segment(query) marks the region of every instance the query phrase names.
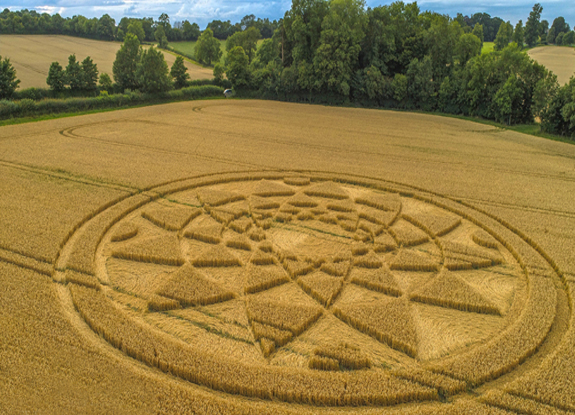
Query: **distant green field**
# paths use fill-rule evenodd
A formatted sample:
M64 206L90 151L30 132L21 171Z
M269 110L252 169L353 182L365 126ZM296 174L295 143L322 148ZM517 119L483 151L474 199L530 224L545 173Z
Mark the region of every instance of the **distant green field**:
M176 51L189 56L195 57L195 46L198 41L185 41L183 42L170 42L169 45L171 47ZM227 54L225 46L225 40L220 40L220 47L222 51L222 55L221 62L223 62Z
M176 51L185 55L195 57L195 46L198 41L185 41L183 42L170 42L169 45L171 47ZM221 62L223 63L227 55L226 46L226 40L220 40L220 47L222 51L222 55ZM261 38L258 42L258 48L263 41Z
M491 53L494 49L494 42L484 42L483 45L483 47L481 51L481 54Z

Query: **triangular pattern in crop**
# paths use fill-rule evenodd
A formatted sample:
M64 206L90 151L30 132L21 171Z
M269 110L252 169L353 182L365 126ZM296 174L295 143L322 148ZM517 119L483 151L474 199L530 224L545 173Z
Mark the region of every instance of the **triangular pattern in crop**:
M500 315L500 310L482 296L479 292L460 277L454 273L444 270L427 284L414 292L410 296L412 300L424 303L471 312Z
M156 294L176 300L185 306L206 305L229 300L235 297L231 291L226 290L194 268L191 265L187 264L173 272L167 281L157 292Z

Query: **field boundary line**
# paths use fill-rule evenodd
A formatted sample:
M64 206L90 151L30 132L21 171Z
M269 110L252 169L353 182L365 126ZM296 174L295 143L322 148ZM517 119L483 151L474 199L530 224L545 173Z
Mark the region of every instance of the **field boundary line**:
M22 268L29 269L44 275L51 277L52 275L52 263L48 263L44 261L29 255L25 255L8 249L0 248L0 261L6 262Z
M488 205L496 207L500 207L532 212L565 217L571 218L575 218L575 212L564 211L552 209L541 208L518 205L502 202L496 202L485 200L465 197L463 198L459 198L456 200L466 201L469 203L476 203Z
M277 169L276 167L246 162L236 161L232 159L198 154L196 149L194 153L190 153L182 151L165 150L161 148L150 146L131 144L114 141L106 140L88 136L84 136L74 133L75 129L89 126L102 124L102 122L71 127L60 131L60 134L68 138L89 140L108 145L112 145L120 147L125 147L134 148L139 150L152 151L156 153L161 153L173 155L182 155L188 157L193 157L211 161L223 162L227 164L249 167L272 169Z
M129 192L136 192L141 190L139 188L126 185L105 182L87 178L75 177L70 174L60 173L47 169L22 163L11 162L4 160L0 160L0 166L17 169L43 175L78 183L100 187Z

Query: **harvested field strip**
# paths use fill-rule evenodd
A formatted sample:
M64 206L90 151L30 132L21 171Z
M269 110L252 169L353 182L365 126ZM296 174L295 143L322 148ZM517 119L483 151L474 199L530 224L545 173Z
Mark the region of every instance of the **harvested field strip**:
M373 252L367 253L369 254L354 258L354 265L361 268L375 269L383 266L383 260L377 255Z
M353 269L350 275L350 282L373 291L381 292L388 295L398 297L402 295L402 293L398 285L390 271L387 268L383 267L378 269Z
M216 246L209 247L204 250L197 256L193 259L192 264L197 267L226 267L241 266L242 264L240 260L227 248L221 245L214 245Z
M327 371L340 371L340 365L338 360L324 356L314 355L309 360L309 368L311 369Z
M244 235L237 235L226 241L225 244L228 247L247 251L251 251L251 245L250 240L245 237Z
M401 249L390 265L390 270L415 271L419 271L434 272L439 271L440 265L438 261L432 260L434 259L414 251Z
M303 193L299 193L294 196L289 199L288 198L287 204L295 207L304 208L312 208L318 206L318 204L315 200L308 196Z
M312 186L303 191L309 196L315 196L319 197L332 199L336 199L340 200L349 198L349 195L337 184L328 180L327 182L321 182Z
M401 200L397 193L396 193L382 195L376 194L368 195L356 198L355 202L366 206L385 211L399 211L401 207Z
M329 275L340 277L345 277L349 271L351 265L349 260L343 260L345 261L337 262L323 263L320 268L320 272L321 271Z
M574 326L575 318L573 311L573 294L575 294L575 283L568 283L570 290L571 314L569 329L554 352L543 361L539 368L507 386L506 391L512 394L571 411L575 411L575 373L573 369L575 365L575 330ZM561 391L560 395L556 391Z
M176 300L158 295L152 295L148 300L148 311L155 311L159 312L177 309L182 305Z
M425 214L403 214L402 217L420 228L424 229L426 232L434 237L442 236L450 232L461 224L461 219L456 217L441 216Z
M407 222L400 221L392 226L388 231L395 239L400 246L412 246L422 244L429 240L429 236L424 232L422 230Z
M288 186L275 182L263 179L258 183L254 192L253 193L255 196L266 197L287 196L291 196L295 194L295 190Z
M21 254L14 251L4 249L0 248L0 260L20 267L32 270L44 275L48 276L52 276L52 264L46 262L30 256Z
M441 393L445 395L452 395L463 391L467 388L467 384L465 382L422 369L410 368L412 369L406 369L393 372L395 376L415 382L419 383L423 385L435 388Z
M91 275L77 272L70 270L66 270L65 274L65 278L66 282L80 285L97 290L100 290L100 284L97 278Z
M81 226L80 233L72 251L66 261L66 268L94 275L93 255L103 236L113 224L132 211L152 200L152 196L142 193L131 197L122 197L120 201L116 200L102 207L89 216L74 229L70 232L68 237L62 243L63 247L69 239ZM61 266L57 261L56 266Z
M195 228L187 230L184 234L184 236L190 239L194 239L203 242L213 244L217 244L221 242L221 238L223 227L218 224L214 224L216 225L199 226Z
M275 346L280 347L288 343L292 340L293 336L292 332L286 330L282 330L269 325L260 323L254 321L250 324L252 324L252 328L254 333L254 337L258 340L265 338L273 341Z
M480 400L485 403L501 409L510 410L520 414L535 415L568 415L573 413L571 412L567 412L552 406L545 405L538 402L520 397L500 391L494 390L486 393Z
M250 259L250 263L257 265L263 266L264 265L273 265L277 262L276 258L272 255L268 253L262 251L258 249L253 254Z
M132 238L136 236L138 232L138 227L132 223L126 222L128 223L123 223L116 229L111 237L111 242L119 242L127 240Z
M206 205L214 207L219 206L236 201L244 200L246 196L232 192L216 190L208 188L200 188L198 191L198 197L201 202Z
M478 385L497 377L512 370L535 352L548 334L555 317L556 303L557 299L554 284L548 279L533 277L529 287L528 299L521 315L516 323L510 327L501 335L465 354L446 360L442 363L432 367L433 371L466 381L472 385Z
M498 248L498 242L490 235L486 232L482 230L477 230L472 236L472 240L479 245L489 248L495 249Z
M223 356L217 356L196 351L183 342L152 332L148 332L137 322L127 319L103 294L92 289L73 284L70 288L74 305L92 330L104 337L112 345L128 355L150 365L194 383L204 385L216 390L264 399L273 399L318 405L388 405L406 402L438 400L438 391L383 373L366 371L334 373L316 372L305 372L272 366L263 368L243 363Z
M352 346L345 344L335 346L323 346L314 350L314 355L317 357L329 358L336 361L338 364L337 370L341 369L354 370L367 369L371 367L371 363L367 356L358 349Z

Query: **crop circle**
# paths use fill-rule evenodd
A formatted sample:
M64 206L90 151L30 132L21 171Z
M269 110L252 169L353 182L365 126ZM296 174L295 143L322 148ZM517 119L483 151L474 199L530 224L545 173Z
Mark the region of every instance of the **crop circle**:
M554 304L557 295L549 278L535 274L527 264L539 255L527 242L495 219L446 197L392 182L337 174L293 172L251 172L194 178L164 185L117 203L83 225L67 247L67 277L74 305L92 329L129 356L195 383L241 395L321 405L382 405L434 399L485 383L515 369L542 344L554 320L538 304Z

